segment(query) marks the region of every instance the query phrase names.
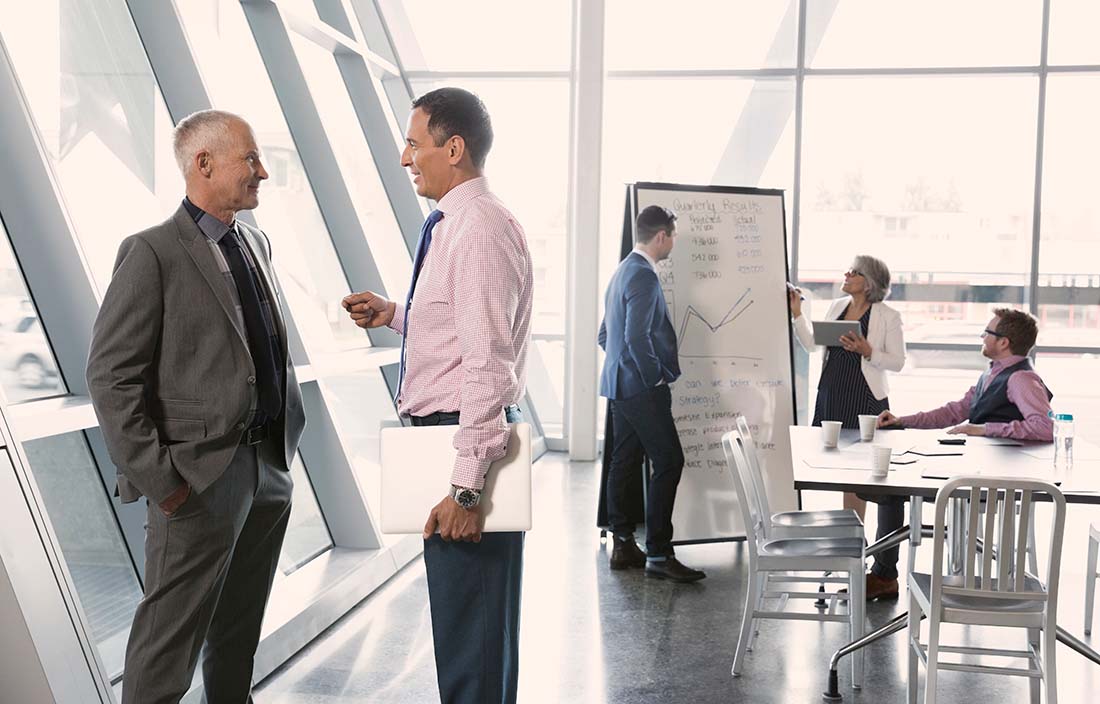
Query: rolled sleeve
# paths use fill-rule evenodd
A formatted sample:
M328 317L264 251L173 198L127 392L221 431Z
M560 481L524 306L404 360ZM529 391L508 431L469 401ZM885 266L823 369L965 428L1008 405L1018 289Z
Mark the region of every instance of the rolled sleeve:
M1049 415L1050 407L1047 390L1036 372L1018 371L1009 378L1006 390L1008 398L1019 410L1024 420L984 424L988 436L1045 442L1053 442L1053 422Z
M395 311L392 319L387 325L388 328L401 335L404 336L405 314L405 307L401 304L395 302Z
M509 435L503 408L515 402L519 391L515 370L516 360L512 331L525 282L523 258L511 250L507 240L490 232L470 232L470 241L461 249L463 261L455 263L460 273L457 290L461 299L454 312L455 326L461 352L462 379L459 429L455 437L454 445L458 453L452 476L453 485L482 489L490 463L506 454Z
M971 387L962 399L948 403L936 409L901 417L899 421L903 427L918 429L932 429L943 428L959 424L967 420L971 401L975 392L975 387Z

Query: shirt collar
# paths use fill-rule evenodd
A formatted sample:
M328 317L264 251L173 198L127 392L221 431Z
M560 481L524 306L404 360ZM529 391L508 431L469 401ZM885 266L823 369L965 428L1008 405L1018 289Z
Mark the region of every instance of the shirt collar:
M653 270L656 271L656 261L649 256L646 252L636 245L633 252L638 254L643 257Z
M236 221L229 225L203 210L196 205L185 196L183 206L205 236L212 241L219 244L223 236L236 228Z
M487 177L481 176L466 181L448 191L437 203L437 209L446 214L452 214L461 209L472 200L489 192Z
M1023 355L1013 355L1003 359L990 362L990 373L993 374L998 373L1004 369L1020 362L1027 357Z

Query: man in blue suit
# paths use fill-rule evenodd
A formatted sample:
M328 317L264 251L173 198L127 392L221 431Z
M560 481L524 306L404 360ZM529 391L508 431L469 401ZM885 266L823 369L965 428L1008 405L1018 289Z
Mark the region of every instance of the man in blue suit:
M605 318L599 330L599 343L606 353L599 393L608 398L612 416L613 447L607 482L607 514L614 536L610 567L615 570L645 567L645 575L680 582L692 582L705 578L704 572L683 566L675 557L672 546L672 516L676 491L684 464L684 456L672 415L670 384L680 376L676 337L656 270L657 262L669 257L674 245L676 214L665 208L651 205L642 210L636 221L636 247L620 264L609 285L605 300ZM651 459L653 470L648 489L646 512L646 553L642 552L634 540L634 525L627 516L626 501L642 478L643 453Z

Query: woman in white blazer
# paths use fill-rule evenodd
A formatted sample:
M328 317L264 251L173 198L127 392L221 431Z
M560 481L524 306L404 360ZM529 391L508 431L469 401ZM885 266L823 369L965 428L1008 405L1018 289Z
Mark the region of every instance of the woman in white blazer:
M889 408L887 371L901 371L905 361L905 347L900 314L882 301L889 295L890 273L885 263L873 257L862 255L855 257L849 270L845 272L842 290L847 295L832 302L822 319L860 321L862 335L841 337L842 347L826 347L812 425L819 426L823 420L841 421L844 428L858 428L858 414L876 415ZM800 289L791 289L789 293L795 335L807 352L815 349L809 311L804 314ZM865 515L865 502L850 494L845 494L845 507L855 509L861 516Z

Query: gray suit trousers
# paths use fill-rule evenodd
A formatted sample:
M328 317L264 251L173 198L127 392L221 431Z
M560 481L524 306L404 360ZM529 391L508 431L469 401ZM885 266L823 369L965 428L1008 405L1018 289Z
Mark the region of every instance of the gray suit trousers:
M203 676L206 700L210 704L250 704L254 654L290 514L293 483L288 472L274 469L258 458L257 447L241 445L223 475L199 495L193 493L170 519L150 501L147 526L145 594L137 609L126 650L122 704L175 704L186 694L192 682L200 651L203 647Z

